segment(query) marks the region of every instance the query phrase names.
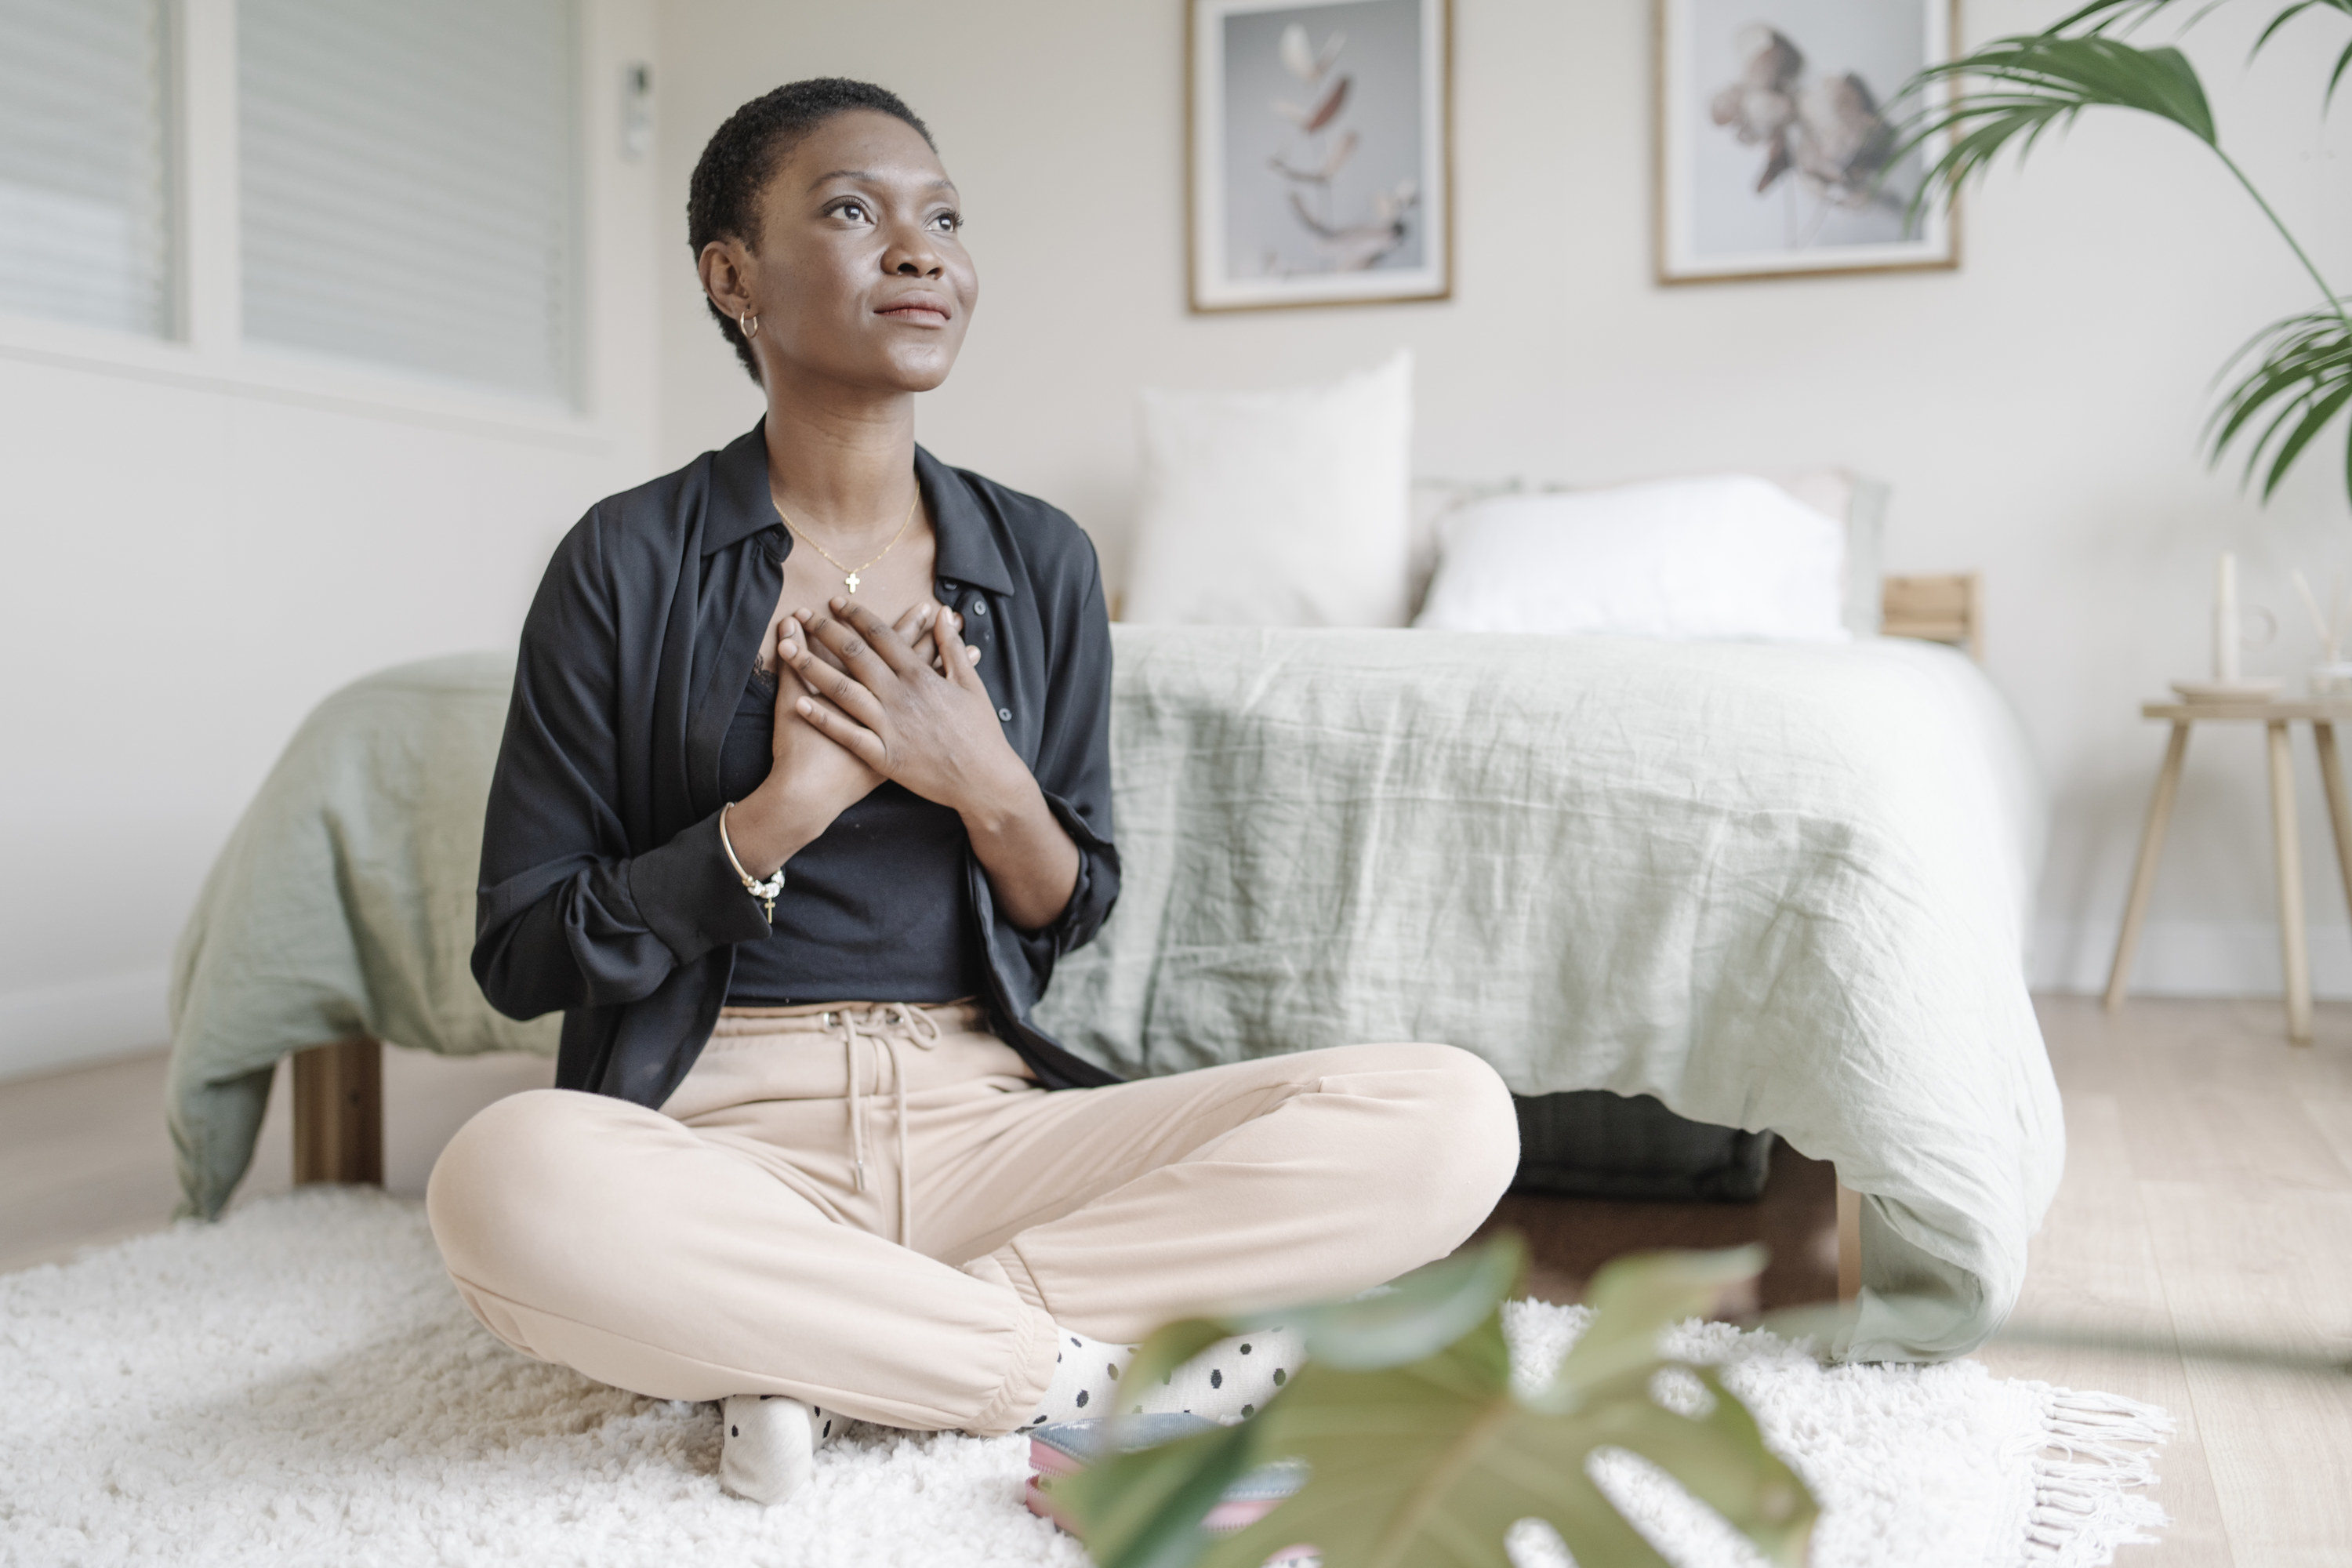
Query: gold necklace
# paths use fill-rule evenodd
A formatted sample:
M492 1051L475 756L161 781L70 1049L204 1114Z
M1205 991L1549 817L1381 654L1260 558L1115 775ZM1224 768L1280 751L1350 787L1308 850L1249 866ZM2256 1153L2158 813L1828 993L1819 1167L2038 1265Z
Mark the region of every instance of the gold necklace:
M853 596L857 593L861 581L860 574L875 565L888 553L901 539L910 525L921 498L919 488L900 527L883 549L868 561L855 568L849 567L834 556L814 539L798 528L780 505L776 504L778 514L793 535L808 544L837 570L844 572L847 591Z

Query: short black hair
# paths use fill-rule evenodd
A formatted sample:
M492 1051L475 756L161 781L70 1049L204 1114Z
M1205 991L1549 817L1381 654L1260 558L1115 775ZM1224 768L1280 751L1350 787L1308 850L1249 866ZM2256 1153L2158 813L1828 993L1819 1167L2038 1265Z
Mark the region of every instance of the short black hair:
M719 128L704 149L691 175L688 207L689 247L698 261L706 245L730 237L756 246L761 193L792 147L820 124L840 113L863 110L888 114L913 128L936 153L937 145L926 125L898 95L876 84L828 76L788 83L742 105ZM757 364L740 328L706 293L706 304L749 373L758 381Z

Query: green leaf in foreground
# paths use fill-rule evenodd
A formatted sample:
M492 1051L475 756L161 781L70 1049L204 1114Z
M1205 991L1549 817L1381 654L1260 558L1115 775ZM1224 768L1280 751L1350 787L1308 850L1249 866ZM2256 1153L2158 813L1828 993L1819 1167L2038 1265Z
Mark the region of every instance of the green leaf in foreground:
M1526 1262L1525 1245L1516 1235L1506 1235L1488 1246L1422 1268L1380 1293L1345 1301L1264 1313L1235 1321L1236 1330L1286 1325L1303 1335L1309 1360L1329 1367L1356 1371L1378 1370L1423 1360L1455 1342L1493 1312L1523 1276Z
M1802 1563L1818 1508L1799 1478L1766 1448L1752 1416L1706 1368L1689 1369L1710 1392L1710 1407L1695 1417L1670 1410L1652 1397L1656 1373L1676 1363L1656 1349L1664 1329L1714 1304L1726 1286L1755 1275L1762 1252L1653 1255L1618 1260L1593 1281L1594 1320L1549 1386L1525 1399L1514 1393L1499 1306L1523 1267L1523 1248L1511 1237L1402 1281L1393 1295L1279 1316L1307 1325L1311 1342L1359 1352L1353 1365L1313 1355L1282 1393L1243 1425L1106 1460L1063 1487L1100 1568L1254 1568L1286 1545L1314 1543L1328 1568L1437 1563L1506 1568L1505 1535L1522 1518L1550 1521L1583 1568L1665 1568L1665 1563L1590 1479L1586 1465L1596 1449L1626 1449L1657 1465L1780 1564ZM1227 1484L1252 1467L1285 1458L1306 1460L1310 1479L1297 1494L1244 1531L1212 1540L1197 1525ZM1162 1356L1265 1321L1255 1319L1163 1330ZM1164 1366L1150 1344L1130 1376L1159 1376Z

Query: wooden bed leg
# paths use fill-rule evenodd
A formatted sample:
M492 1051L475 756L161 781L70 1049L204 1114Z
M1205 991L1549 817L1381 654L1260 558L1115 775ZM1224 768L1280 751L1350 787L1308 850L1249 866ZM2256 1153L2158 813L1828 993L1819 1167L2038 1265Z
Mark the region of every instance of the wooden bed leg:
M1849 1188L1841 1180L1836 1190L1838 1296L1841 1301L1850 1302L1857 1299L1861 1287L1861 1195Z
M301 1050L293 1055L293 1179L298 1185L318 1183L383 1184L383 1178L382 1044L372 1038L359 1038Z

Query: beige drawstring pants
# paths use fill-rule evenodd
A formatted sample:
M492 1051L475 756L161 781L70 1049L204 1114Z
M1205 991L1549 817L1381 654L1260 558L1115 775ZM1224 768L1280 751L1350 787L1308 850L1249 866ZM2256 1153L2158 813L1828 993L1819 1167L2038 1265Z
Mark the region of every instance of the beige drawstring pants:
M1517 1163L1517 1123L1504 1084L1480 1059L1447 1045L1370 1045L1316 1050L1097 1089L1045 1092L971 1005L850 1005L727 1011L688 1076L658 1110L591 1093L539 1089L493 1103L459 1131L431 1173L427 1213L450 1275L481 1322L516 1350L651 1397L698 1400L775 1393L896 1427L1003 1433L1033 1415L1056 1361L1055 1325L1122 1343L1184 1314L1259 1309L1351 1294L1447 1254L1473 1233L1507 1185Z

